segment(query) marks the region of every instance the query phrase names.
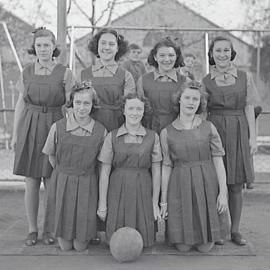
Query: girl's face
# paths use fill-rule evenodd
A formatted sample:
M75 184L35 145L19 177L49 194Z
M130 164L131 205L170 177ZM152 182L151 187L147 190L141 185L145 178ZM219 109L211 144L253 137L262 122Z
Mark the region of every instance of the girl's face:
M90 113L92 108L92 93L88 90L84 90L77 93L75 93L73 101L73 108L75 116L78 119L84 119L89 118Z
M176 53L173 47L159 47L156 54L154 57L154 58L158 64L158 68L160 72L167 72L173 69L176 61L177 57Z
M105 61L111 61L115 59L115 56L118 51L118 46L116 37L113 34L109 33L106 33L102 34L98 42L98 53L101 59Z
M214 44L213 50L212 55L213 53L213 58L217 67L224 68L228 67L231 60L231 55L232 53L231 48L231 44L230 42L226 40L221 40L223 41L216 41Z
M51 60L52 58L53 52L55 48L55 44L52 42L52 38L49 36L46 36L42 37L37 37L34 44L36 55L38 59L46 62Z
M179 102L180 104L180 112L186 115L195 115L199 107L200 103L200 99L201 95L199 91L195 89L186 88L182 94Z
M125 104L124 111L125 118L127 123L131 125L136 125L140 123L143 117L144 113L144 103L140 100L137 98L133 98L135 99L127 99Z

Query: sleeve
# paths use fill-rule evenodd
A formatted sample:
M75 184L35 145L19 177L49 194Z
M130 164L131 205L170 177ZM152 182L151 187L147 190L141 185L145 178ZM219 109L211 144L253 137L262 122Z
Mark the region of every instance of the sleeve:
M214 156L224 156L225 154L224 148L223 148L221 139L215 126L211 123L210 122L211 128L210 143L211 155Z
M157 162L161 162L162 160L162 156L160 142L159 136L158 136L156 132L155 135L155 140L153 149L151 155L152 163Z
M71 70L67 68L65 72L63 81L65 88L66 96L69 96L70 92L71 92L71 90L75 83L75 77L73 75Z
M137 93L140 95L144 96L143 84L142 80L142 76L140 77L139 78L137 82Z
M112 133L110 132L106 137L104 141L103 145L99 154L98 159L100 161L107 164L112 164L114 153L113 154L112 141Z
M173 167L173 164L170 157L168 144L167 137L167 130L166 128L162 130L160 134L160 139L162 152L163 158L163 165L164 165L168 166Z
M19 79L16 84L16 86L15 86L19 93L23 93L24 91L23 75L21 72Z
M136 92L136 89L135 82L132 75L129 71L125 70L125 82L124 91L124 95L128 95L127 94Z
M56 153L57 136L56 123L52 123L54 124L52 125L48 135L44 146L42 151L44 154L51 155L55 155Z
M253 105L255 106L259 104L261 100L260 101L260 97L258 91L254 82L252 74L249 72L247 72L247 91L246 104L249 105Z

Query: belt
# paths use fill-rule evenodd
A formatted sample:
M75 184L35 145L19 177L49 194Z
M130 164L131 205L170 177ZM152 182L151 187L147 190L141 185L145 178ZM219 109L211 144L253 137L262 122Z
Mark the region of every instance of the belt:
M30 104L29 103L25 106L30 109L38 112L47 113L60 111L62 110L62 106L45 106Z
M175 162L174 165L174 167L196 167L207 164L211 163L211 160L203 160L199 161L192 161L182 162L178 161L180 162Z
M240 116L244 115L244 110L242 109L234 110L226 109L228 110L224 109L219 109L221 110L211 110L210 113L209 111L210 115L221 115L236 116Z
M74 168L58 166L56 168L57 171L67 174L72 175L82 176L83 175L88 175L95 174L96 172L96 168L90 168L79 170L78 168Z

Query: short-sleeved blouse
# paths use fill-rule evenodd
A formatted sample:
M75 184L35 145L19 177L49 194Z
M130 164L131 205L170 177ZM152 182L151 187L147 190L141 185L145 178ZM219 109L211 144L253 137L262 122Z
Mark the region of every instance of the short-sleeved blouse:
M165 82L178 82L177 73L176 69L173 69L169 72L165 74L159 72L158 69L156 69L153 71L154 75L154 81ZM142 95L144 95L144 93L142 77L140 77L137 82L137 92Z
M127 143L136 143L141 144L145 135L147 134L145 128L141 125L137 131L135 132L137 133L132 134L126 129L125 125L122 125L118 130L118 131L116 135L117 137L124 136L124 142ZM114 153L113 154L112 137L112 133L110 132L106 137L105 139L99 155L98 160L104 163L108 164L112 164ZM159 162L163 161L162 160L161 148L160 143L159 137L156 132L155 135L155 140L151 155L152 163Z
M116 62L106 65L103 64L100 59L98 60L97 60L96 64L92 66L92 72L94 77L111 77L115 75L119 66ZM133 93L136 91L136 87L135 82L132 75L129 71L125 70L125 75L124 82L125 80L124 87L124 95L126 95L129 93Z
M212 157L217 156L224 156L225 154L224 148L223 148L220 136L219 135L215 126L211 123L210 122L211 127L211 131L209 140L211 153ZM161 132L160 137L163 159L163 165L169 166L172 167L173 163L170 157L169 149L168 145L167 136L167 130L165 127ZM178 116L172 123L173 127L177 129L178 130L182 130L185 128L184 127L179 118ZM202 121L202 120L199 116L195 116L195 118L193 122L193 129L197 128L201 125Z
M220 86L226 86L235 84L235 82L237 78L237 68L231 63L229 67L226 71L222 72L217 69L216 66L213 66L210 71L211 79L214 79L217 85ZM247 72L246 74L247 78L247 89L246 104L255 106L259 104L260 102L260 97L258 91L256 87L251 73Z
M91 136L94 128L95 120L91 119L89 123L88 124L83 126L78 123L75 118L73 114L68 114L67 116L66 131L73 135L80 136ZM57 132L56 123L54 123L51 127L47 139L43 148L42 152L48 155L54 155L56 154L57 136ZM103 137L105 138L107 134L107 132L105 129Z
M46 66L41 65L37 60L35 63L34 71L35 75L50 75L57 64L54 62L53 61L50 65ZM71 89L75 83L75 79L73 75L71 70L68 68L67 67L63 78L63 83L66 94L67 95L70 93ZM23 94L24 90L23 76L21 76L17 84L18 91Z

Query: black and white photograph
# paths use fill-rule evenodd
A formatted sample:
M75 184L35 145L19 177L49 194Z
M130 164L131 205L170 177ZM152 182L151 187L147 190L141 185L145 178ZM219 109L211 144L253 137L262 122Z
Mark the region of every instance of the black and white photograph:
M270 4L270 0L0 0L0 252L0 270L63 270L177 270L270 270Z

